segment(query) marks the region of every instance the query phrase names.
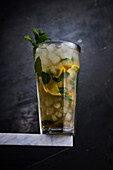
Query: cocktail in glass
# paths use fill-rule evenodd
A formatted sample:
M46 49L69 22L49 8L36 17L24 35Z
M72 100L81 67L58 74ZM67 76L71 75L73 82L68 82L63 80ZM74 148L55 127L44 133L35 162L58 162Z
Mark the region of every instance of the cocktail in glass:
M43 134L60 134L73 135L75 134L76 112L77 87L79 70L80 68L80 46L74 43L63 41L50 41L50 42L42 44L36 49L34 58L35 64L35 70L37 70L36 75L37 88L38 104L39 117L40 129L40 133Z

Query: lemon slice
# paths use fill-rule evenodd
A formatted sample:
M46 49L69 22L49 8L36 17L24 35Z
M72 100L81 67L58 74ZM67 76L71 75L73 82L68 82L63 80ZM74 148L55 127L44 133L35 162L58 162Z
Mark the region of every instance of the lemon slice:
M66 65L65 63L64 67L67 72L68 69L72 69L75 70L75 71L79 69L80 66L78 64L74 63L70 64Z
M55 96L61 96L61 93L59 91L59 87L61 83L62 85L62 82L58 82L60 83L54 81L52 78L51 79L48 84L43 84L42 82L43 86L45 92ZM70 70L71 72L75 70L75 64L70 64L72 65L64 65L60 68L60 72L59 72L58 76L54 76L57 78L63 73L65 73L70 67L71 69Z
M43 87L45 91L45 92L55 96L61 96L60 92L59 91L58 84L59 83L55 82L52 78L49 83L45 85L43 83Z
M61 96L61 93L59 91L59 83L54 81L51 77L51 79L49 83L45 85L43 83L43 87L46 93L50 93L52 95L57 96ZM58 75L59 76L54 76L57 77L58 77L62 74L61 73L66 71L64 67L61 67L60 71Z

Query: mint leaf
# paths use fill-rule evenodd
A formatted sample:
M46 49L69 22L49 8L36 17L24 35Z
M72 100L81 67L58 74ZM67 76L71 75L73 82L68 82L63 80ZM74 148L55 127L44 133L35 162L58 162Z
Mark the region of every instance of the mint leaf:
M35 37L35 41L36 41L35 43L29 35L25 35L24 38L25 38L31 42L33 46L38 47L39 44L42 43L46 42L46 40L51 40L51 38L49 38L47 33L43 33L43 32L40 28L39 30L39 34L35 28L31 29L31 30L33 33Z
M41 62L40 57L38 57L35 62L35 74L36 72L38 76L42 76L42 66Z
M74 57L70 57L72 58L64 58L59 61L61 62L69 60L72 60L70 61L74 62Z
M58 78L54 77L53 78L54 81L59 82L63 79L61 78L67 78L68 77L70 73L69 72L65 72L61 74Z
M39 30L39 34L40 36L43 32L40 28Z
M65 98L69 99L67 100L72 100L72 96L71 96L67 94L66 93Z
M74 62L74 57L71 57L71 61Z
M66 93L67 89L68 88L63 87L59 87L59 92L62 94Z
M51 39L47 37L49 36L45 33L42 33L39 37L39 43L46 42L44 41L49 40Z
M61 77L58 78L54 77L53 76L53 80L57 82L60 82L61 81Z
M42 80L44 84L48 84L51 78L49 74L44 72L42 72Z
M34 33L36 42L37 44L39 41L39 35L35 28L34 28L30 30Z
M59 61L61 62L66 61L70 59L68 58L64 58Z
M66 73L62 73L61 76L63 78L67 78L68 77L70 73L68 72L64 72Z
M32 43L33 46L36 46L36 44L33 40L29 35L25 35L24 38L28 40Z
M38 57L35 62L35 74L36 72L38 76L42 76L42 80L44 84L50 83L49 82L51 78L49 74L44 72L42 72L42 66L40 57Z

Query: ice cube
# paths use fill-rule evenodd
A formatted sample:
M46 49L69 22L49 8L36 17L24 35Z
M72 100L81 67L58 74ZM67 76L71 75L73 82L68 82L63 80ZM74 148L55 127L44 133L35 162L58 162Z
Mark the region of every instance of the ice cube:
M41 57L42 64L44 65L48 65L49 63L49 61L46 56L44 57L45 56Z
M57 63L59 64L55 65L56 70L59 72L62 66L62 64L61 63Z
M52 52L48 54L48 56L51 61L54 65L58 63L61 59L59 56L54 54L54 51L52 54Z
M62 116L62 110L58 110L55 114L58 118L61 118Z
M64 100L64 107L65 105L68 109L70 103L69 102L68 100Z
M79 66L80 64L79 53L74 51L72 57L73 55L74 61L74 62L78 64Z
M61 45L61 47L63 51L67 50L68 47L69 49L68 43L67 42L63 42Z
M68 111L68 107L67 109L66 105L64 105L63 112L65 115Z
M72 108L69 108L68 112L71 114L72 112Z
M60 102L62 101L62 97L58 96L54 98L54 102ZM61 104L62 104L63 103L61 103Z
M58 101L57 103L54 103L54 107L57 109L58 109L62 106L61 105Z
M37 57L41 57L40 58L43 63L47 61L44 61L45 57L47 60L48 53L46 49L42 49L38 48L37 47L35 55L35 59L36 61Z
M48 51L45 49L39 49L39 55L42 59L46 57L47 59L48 57Z
M68 84L66 86L69 92L70 91L73 89L73 84L70 82L68 82Z
M68 47L67 52L68 56L71 58L72 58L73 52L73 50L69 48Z
M62 48L58 48L56 51L56 54L60 56L62 56L63 51Z
M70 121L71 119L71 114L69 113L67 113L65 117L66 122L67 121Z
M73 66L71 67L73 68L68 69L67 72L70 73L70 74L67 79L69 81L70 79L71 81L74 76L75 76L76 72L75 71L77 67L75 66L77 65Z
M38 49L37 47L35 52L38 53L39 47Z
M61 58L62 59L67 58L71 58L70 57L67 52L68 51L64 51L63 53L62 51Z
M52 119L53 121L57 121L57 117L54 115L52 115Z
M55 50L56 49L56 45L54 44L50 44L47 48L48 51L51 52Z
M52 74L57 75L57 70L55 66L51 66L50 70Z
M47 115L52 115L54 112L54 108L51 106L47 108Z
M61 46L62 46L64 49L67 45L69 49L69 46L71 48L75 48L75 44L70 42L63 42Z
M45 101L45 106L47 107L53 104L53 101L51 97L47 97Z
M43 44L39 44L38 47L41 48L47 48L48 44L44 43Z
M38 56L43 56L44 55L44 51L48 51L47 50L39 48L38 49Z
M61 50L60 55L62 58L71 58L73 54L73 49L72 48L73 44L72 46L73 43L63 42L65 43L62 43L61 48L62 52ZM71 44L71 45L70 46L70 44Z

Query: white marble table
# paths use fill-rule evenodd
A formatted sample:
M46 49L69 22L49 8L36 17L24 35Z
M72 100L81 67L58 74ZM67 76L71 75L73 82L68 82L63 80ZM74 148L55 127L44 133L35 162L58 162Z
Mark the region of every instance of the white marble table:
M0 145L23 145L40 146L58 146L73 147L73 136L59 135L46 135L42 134L44 135L38 134L29 134L13 133L0 133Z

